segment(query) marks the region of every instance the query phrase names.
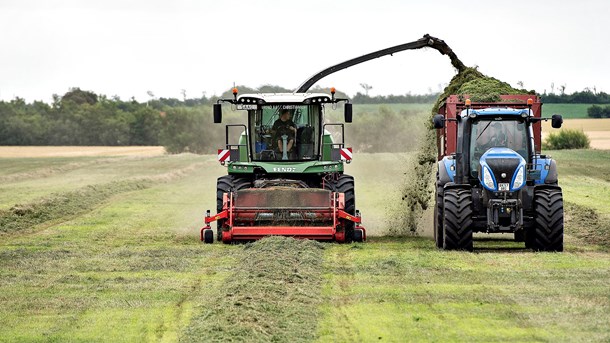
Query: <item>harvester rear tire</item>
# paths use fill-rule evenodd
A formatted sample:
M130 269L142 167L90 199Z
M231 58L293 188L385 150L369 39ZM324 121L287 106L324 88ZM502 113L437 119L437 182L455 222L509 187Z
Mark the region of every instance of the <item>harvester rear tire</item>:
M364 233L362 229L355 229L353 232L353 241L358 243L362 243L364 240Z
M469 189L452 188L444 190L443 227L443 248L446 250L462 250L473 251L473 240L472 223L473 205L471 193Z
M217 204L217 213L221 212L223 208L223 194L232 191L236 191L242 189L251 187L252 183L249 178L243 178L235 177L231 175L225 175L217 178L217 192L216 196ZM217 221L217 241L222 241L222 227L226 219L222 219Z
M531 243L531 248L535 251L552 251L559 252L563 251L563 236L564 228L563 199L561 189L557 188L545 189L535 190L534 199L535 221L533 231L533 235Z
M207 244L212 244L214 241L214 234L212 230L211 229L208 229L204 230L204 238L203 242Z
M439 186L439 184L437 181L436 196L436 201L434 211L434 234L435 244L437 248L442 249L443 247L443 191L443 187Z

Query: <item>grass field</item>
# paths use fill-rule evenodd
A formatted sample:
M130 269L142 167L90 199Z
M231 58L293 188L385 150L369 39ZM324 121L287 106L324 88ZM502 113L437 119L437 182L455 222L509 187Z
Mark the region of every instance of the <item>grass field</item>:
M610 211L610 151L549 151L557 159L566 205L566 253L532 253L508 237L476 237L474 253L437 251L428 237L385 238L389 204L401 203L398 188L410 159L410 154L358 154L346 170L356 177L357 204L372 238L365 244L342 245L300 242L289 239L268 239L246 246L203 245L197 240L204 210L214 208L215 178L225 172L212 156L182 155L164 156L0 158L0 342L118 342L151 341L159 342L270 341L396 341L575 341L602 342L610 340Z
M570 119L589 118L588 116L587 109L593 105L591 104L573 104L551 103L545 103L542 108L543 110L543 116L547 116L549 117L554 114L560 114L566 119Z

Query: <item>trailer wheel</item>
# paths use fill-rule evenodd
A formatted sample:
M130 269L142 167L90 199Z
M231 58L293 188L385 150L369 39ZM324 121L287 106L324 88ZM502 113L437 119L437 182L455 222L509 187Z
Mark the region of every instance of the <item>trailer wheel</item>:
M436 196L436 201L434 211L434 235L435 243L436 247L440 249L443 248L443 191L443 187L439 186L439 184L437 181Z
M208 229L204 230L204 238L203 242L207 244L210 244L214 242L214 234L212 230L211 229Z
M237 178L231 175L225 175L217 178L217 192L216 196L217 204L217 213L221 212L223 208L223 194L232 191L236 191L242 189L251 187L252 181L248 178ZM222 227L226 219L222 219L217 221L217 241L222 241Z
M534 225L531 246L534 251L554 251L559 252L563 251L563 233L564 229L563 220L563 199L561 189L547 189L535 190L534 197L535 222Z
M355 217L355 182L353 176L343 174L338 177L336 188L336 192L344 193L345 205L345 212ZM348 243L355 239L354 234L354 229L355 225L352 221L347 221L345 228L345 242Z
M446 250L464 250L471 251L473 250L472 213L472 199L470 189L451 188L444 191L443 226L443 248Z

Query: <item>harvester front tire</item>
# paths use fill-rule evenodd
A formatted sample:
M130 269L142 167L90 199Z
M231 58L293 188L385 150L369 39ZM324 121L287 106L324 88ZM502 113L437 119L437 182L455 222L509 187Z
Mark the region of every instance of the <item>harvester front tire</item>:
M336 187L336 191L340 193L344 193L345 206L344 211L350 215L355 216L356 207L355 202L355 182L353 176L343 174L338 177ZM347 221L346 228L345 237L346 243L348 243L355 239L354 234L354 229L355 225L352 221Z
M236 191L242 189L251 187L252 183L249 178L237 178L231 175L225 175L217 178L217 198L216 196L217 204L217 213L220 213L223 209L223 194L232 191ZM217 241L222 241L222 226L226 220L224 219L217 221Z
M552 189L544 189L536 190L534 196L535 223L534 224L531 246L534 251L552 251L559 252L563 251L563 239L564 225L563 202L562 191L557 187Z
M435 244L437 248L442 249L443 247L443 188L437 182L436 195L436 201L434 211L434 234Z
M473 251L472 212L472 197L469 189L451 188L444 191L443 226L443 248L446 250L464 250Z

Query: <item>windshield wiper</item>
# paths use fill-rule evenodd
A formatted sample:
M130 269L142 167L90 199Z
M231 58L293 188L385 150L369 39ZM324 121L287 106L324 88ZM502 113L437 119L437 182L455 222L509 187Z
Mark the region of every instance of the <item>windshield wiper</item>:
M489 121L489 122L485 127L480 133L477 137L476 139L477 141L480 137L490 125L491 125L492 121Z

